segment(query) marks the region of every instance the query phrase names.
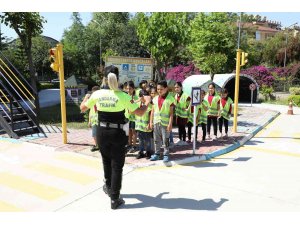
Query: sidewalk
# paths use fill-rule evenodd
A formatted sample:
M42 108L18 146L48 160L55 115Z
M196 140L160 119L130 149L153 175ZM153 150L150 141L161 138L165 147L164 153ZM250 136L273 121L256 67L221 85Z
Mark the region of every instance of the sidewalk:
M190 163L196 161L206 160L231 151L242 145L277 116L280 115L278 111L268 109L268 107L251 107L248 105L241 105L239 109L238 122L238 133L232 133L232 117L229 126L229 136L226 140L222 139L219 139L215 141L208 140L203 143L198 143L196 147L195 155L193 155L193 147L192 143L186 146L174 146L170 151L170 161L167 165ZM92 147L93 143L91 136L91 130L83 129L80 130L68 129L68 144L62 144L62 137L61 128L48 125L43 127L47 137L43 137L42 135L26 137L20 139L20 141L24 141L53 147L57 151L70 151L74 152L99 158L101 158L99 152L91 152L90 149ZM137 152L132 154L127 155L125 163L133 167L140 167L163 164L161 160L152 162L144 158L142 159L136 159ZM173 128L174 140L175 144L178 139L178 132L177 128ZM198 129L198 140L201 140L202 131L200 127Z

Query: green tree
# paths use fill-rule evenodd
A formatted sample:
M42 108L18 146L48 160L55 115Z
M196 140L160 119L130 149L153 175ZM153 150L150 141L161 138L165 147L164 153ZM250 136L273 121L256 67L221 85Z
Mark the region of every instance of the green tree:
M40 36L36 37L34 37L32 41L32 54L35 68L38 75L42 77L42 80L46 80L44 79L47 78L50 80L52 78L54 78L50 76L53 75L53 72L51 68L50 69L49 52L50 47L51 49L50 43L46 41L44 37Z
M230 72L234 69L235 65L236 39L236 27L234 22L230 14L226 13L199 13L196 17L191 24L191 38L189 46L190 51L193 57L198 68L205 72L213 73L220 72ZM216 69L216 66L211 62L215 62L218 64Z
M86 77L86 65L85 67L86 62L85 39L85 28L81 20L79 13L74 12L71 17L73 22L70 28L64 31L62 41L64 53L64 65L65 73L66 77L73 75L81 78Z
M43 22L46 22L42 16L38 13L22 12L24 13L16 12L6 12L1 15L1 21L6 25L14 29L20 39L26 55L29 66L29 70L31 83L32 86L35 91L37 90L34 64L32 56L32 38L41 34L43 27ZM38 98L36 98L36 104L38 109Z
M165 73L168 65L177 54L181 47L185 45L188 39L189 27L189 22L190 18L188 13L166 13L156 12L151 14L139 13L137 15L138 22L137 25L137 31L140 42L142 46L144 46L155 60L158 77L154 78L159 80L165 78Z

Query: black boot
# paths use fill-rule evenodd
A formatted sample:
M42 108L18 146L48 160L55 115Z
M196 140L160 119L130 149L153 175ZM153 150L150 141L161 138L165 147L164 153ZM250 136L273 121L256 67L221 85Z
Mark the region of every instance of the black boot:
M121 198L117 198L119 199L111 199L111 209L115 210L116 209L123 204L125 204L125 201Z
M104 193L108 195L110 198L111 196L111 189L108 187L107 187L106 183L103 187L103 189Z

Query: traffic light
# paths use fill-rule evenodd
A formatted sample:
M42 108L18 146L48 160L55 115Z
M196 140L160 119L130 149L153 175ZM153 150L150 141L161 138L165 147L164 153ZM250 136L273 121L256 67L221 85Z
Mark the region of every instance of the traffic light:
M248 62L248 58L246 57L248 57L248 53L242 52L241 66L243 66Z
M50 54L50 60L51 64L50 67L51 67L53 71L58 72L59 72L59 65L58 52L57 48L51 48L49 52Z

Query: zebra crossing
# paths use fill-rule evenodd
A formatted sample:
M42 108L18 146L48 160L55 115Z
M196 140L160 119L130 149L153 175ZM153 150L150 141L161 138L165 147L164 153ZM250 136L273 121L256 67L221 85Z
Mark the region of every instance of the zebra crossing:
M103 173L100 159L71 152L55 151L50 147L24 142L1 138L0 141L0 212L41 211L54 211L85 195L94 191L102 187ZM101 202L101 196L99 196L99 202Z

